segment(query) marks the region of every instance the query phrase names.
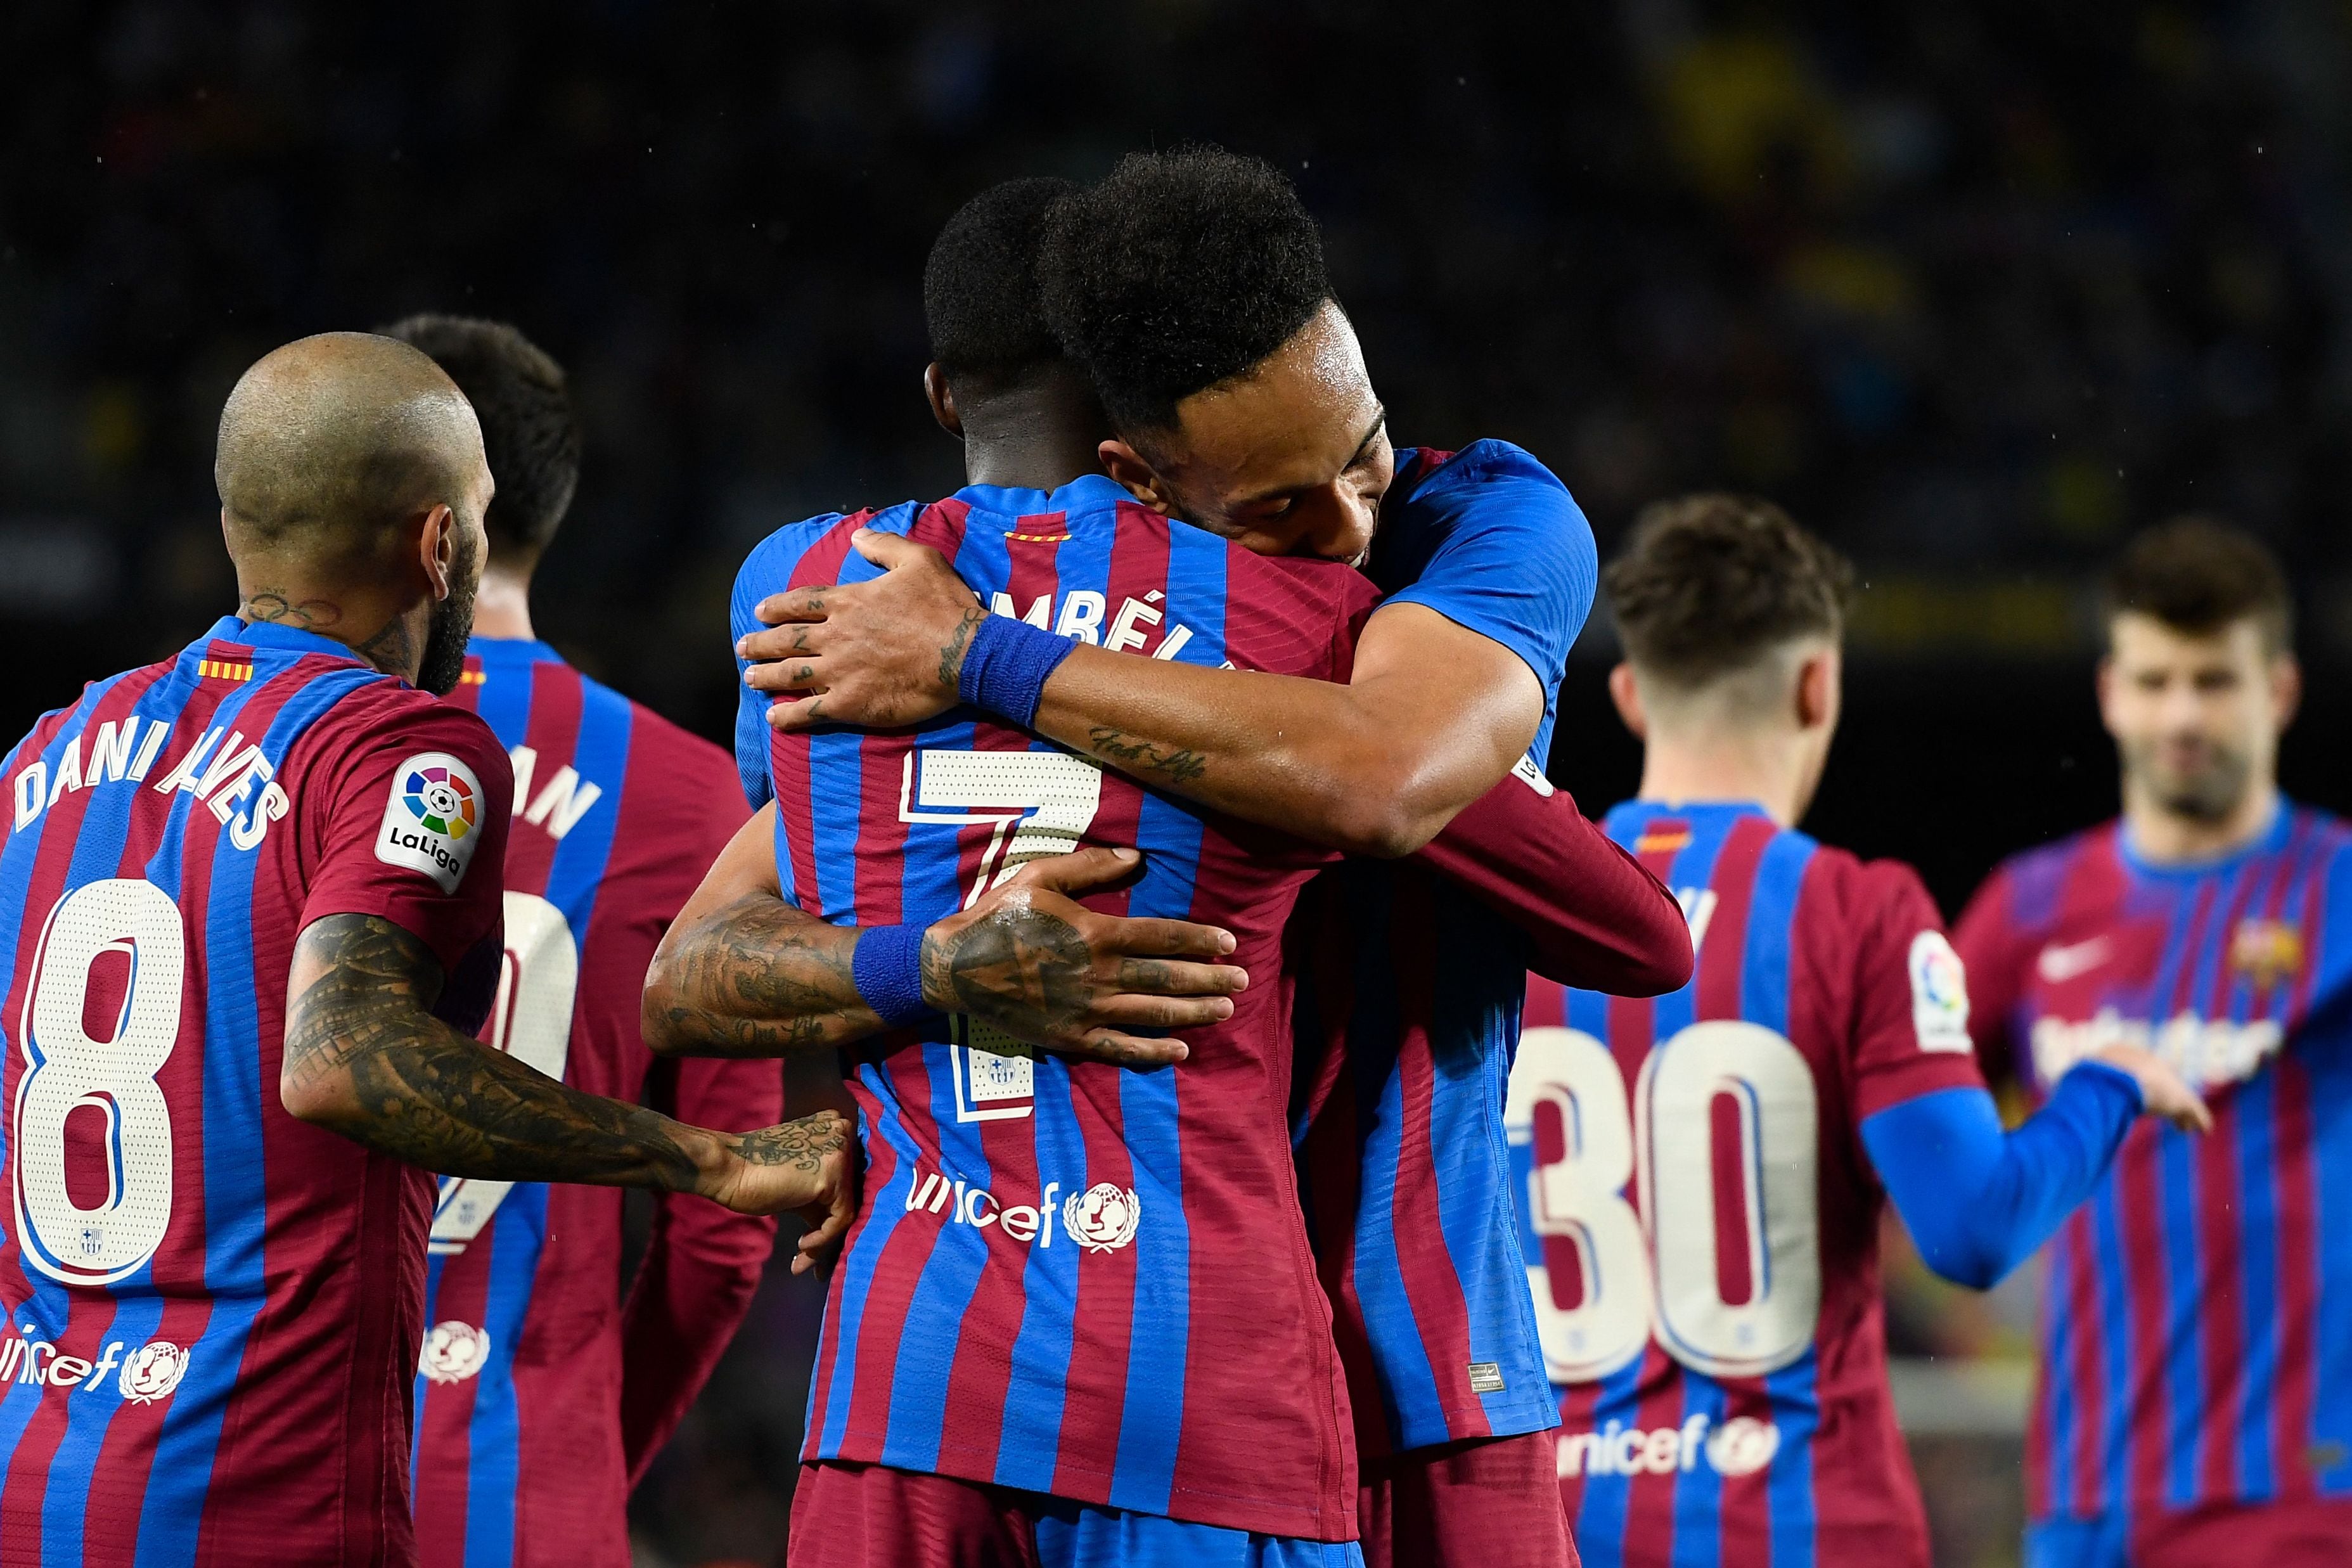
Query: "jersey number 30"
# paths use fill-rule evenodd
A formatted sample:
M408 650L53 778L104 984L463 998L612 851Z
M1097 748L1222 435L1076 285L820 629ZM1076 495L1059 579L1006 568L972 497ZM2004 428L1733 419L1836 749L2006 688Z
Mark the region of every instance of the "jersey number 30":
M1532 1227L1548 1258L1577 1269L1576 1290L1535 1258L1528 1268L1548 1373L1556 1384L1588 1383L1624 1368L1652 1340L1683 1366L1716 1377L1760 1375L1797 1361L1811 1342L1822 1300L1816 1176L1818 1110L1813 1073L1791 1041L1754 1023L1718 1019L1689 1026L1650 1051L1629 1104L1622 1072L1605 1045L1583 1031L1541 1026L1525 1032L1512 1077L1507 1118L1512 1141L1536 1144L1528 1194ZM1737 1192L1740 1213L1717 1214L1718 1194ZM1745 1258L1724 1258L1727 1247L1743 1249Z

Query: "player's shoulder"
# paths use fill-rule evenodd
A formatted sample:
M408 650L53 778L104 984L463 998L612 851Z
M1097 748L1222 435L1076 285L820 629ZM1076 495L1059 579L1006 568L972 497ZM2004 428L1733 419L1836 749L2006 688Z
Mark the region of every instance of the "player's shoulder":
M730 797L738 795L738 780L732 753L639 701L576 669L583 692L583 703L593 702L625 717L630 737L629 750L633 767L642 764L682 784L719 789Z
M1888 921L1924 919L1940 925L1940 916L1919 872L1906 862L1892 858L1866 858L1848 849L1816 840L1793 828L1782 832L1811 847L1806 889L1808 911L1823 926L1851 933L1872 929Z
M506 752L486 721L473 712L378 671L378 678L352 683L322 711L290 754L284 775L297 788L306 773L324 764L332 772L343 765L400 753L400 758L426 768L454 759L479 784L489 784L501 795L509 787Z
M2120 829L2119 819L2110 819L2011 854L1999 862L1971 900L1971 916L1980 908L2005 926L2034 929L2056 918L2068 885L2088 862L2112 860Z
M924 509L921 503L908 501L884 508L820 513L780 526L751 547L737 574L736 587L739 605L747 590L756 598L792 586L806 567L816 571L824 582L832 582L848 551L849 537L863 527L891 533L907 533Z
M1570 496L1567 486L1539 459L1517 444L1496 438L1480 438L1458 448L1405 447L1398 451L1397 478L1406 498L1412 499L1454 486L1473 485L1502 479L1521 480Z

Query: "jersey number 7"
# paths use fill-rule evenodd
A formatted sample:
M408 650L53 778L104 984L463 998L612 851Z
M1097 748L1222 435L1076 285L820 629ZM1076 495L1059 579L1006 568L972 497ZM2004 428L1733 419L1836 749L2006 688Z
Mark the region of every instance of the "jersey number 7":
M910 752L906 759L898 816L901 822L962 826L986 823L991 830L962 901L966 909L1032 858L1075 850L1099 809L1103 783L1101 768L1086 759L1060 751L973 751L931 748ZM950 1047L957 1120L963 1123L1029 1117L1034 1108L1034 1060L1028 1047L991 1026L959 1016L953 1022L957 1040Z

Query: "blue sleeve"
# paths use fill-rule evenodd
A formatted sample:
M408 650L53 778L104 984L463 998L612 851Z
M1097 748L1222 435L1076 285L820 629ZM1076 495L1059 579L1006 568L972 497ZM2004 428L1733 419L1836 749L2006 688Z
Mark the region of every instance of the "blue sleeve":
M2137 1081L2127 1072L2094 1060L2070 1068L2042 1108L2014 1131L2004 1133L1991 1095L1979 1088L1955 1088L1933 1091L1877 1112L1861 1123L1866 1151L1927 1267L1947 1279L1974 1289L1989 1289L2037 1248L2102 1180L2144 1101Z
M780 529L753 548L735 579L730 597L730 655L737 640L761 626L752 610L762 599L789 586L793 572L808 545L842 520L844 513L827 513ZM740 779L747 803L755 813L773 797L768 765L770 730L765 717L772 699L741 682L740 677L749 663L738 657L738 710L734 730L734 747Z
M1382 519L1371 574L1391 601L1419 604L1512 650L1533 669L1549 699L1564 674L1568 653L1591 611L1598 584L1597 550L1590 524L1564 485L1538 460L1515 445L1489 438L1465 447L1428 475Z

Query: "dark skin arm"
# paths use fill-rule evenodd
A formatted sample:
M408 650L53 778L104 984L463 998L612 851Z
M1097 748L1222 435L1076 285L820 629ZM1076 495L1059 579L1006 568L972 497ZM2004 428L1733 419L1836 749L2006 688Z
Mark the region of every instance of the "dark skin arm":
M1416 851L1524 756L1543 717L1543 687L1511 651L1422 605L1386 605L1364 626L1349 684L1192 666L1079 645L1048 679L1031 729L1107 765L1229 815L1348 852L1391 858ZM800 588L765 599L757 611L773 628L744 637L737 651L755 662L744 677L757 689L804 698L772 708L771 723L788 731L826 723L889 728L923 721L955 705L957 675L984 608L936 550L863 530L854 541L861 554L889 570L858 585Z
M440 1174L498 1180L565 1182L695 1193L747 1215L798 1209L809 1222L796 1271L841 1236L856 1213L856 1177L848 1154L849 1125L831 1111L742 1134L720 1133L675 1121L645 1108L581 1092L462 1034L431 1014L446 978L431 951L409 931L377 916L338 913L313 921L299 938L290 976L279 1098L289 1114Z
M1134 850L1094 847L1030 862L973 905L927 928L920 949L922 994L929 1006L990 1023L1018 1039L1065 1055L1145 1068L1184 1058L1183 1043L1129 1031L1206 1026L1232 1015L1231 994L1246 987L1245 971L1213 962L1234 947L1228 932L1191 922L1101 916L1076 902L1073 894L1129 877L1140 863ZM770 1056L840 1046L883 1031L883 1021L858 995L851 966L863 930L821 921L782 897L773 852L774 808L771 805L737 833L666 935L648 972L642 1018L645 1037L656 1053Z

